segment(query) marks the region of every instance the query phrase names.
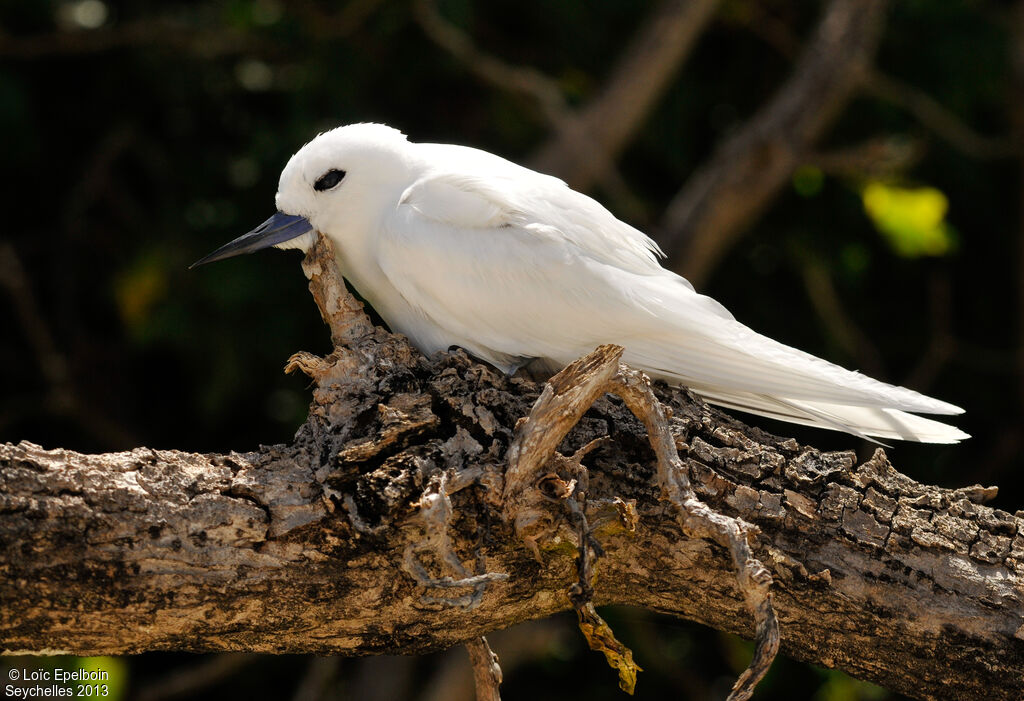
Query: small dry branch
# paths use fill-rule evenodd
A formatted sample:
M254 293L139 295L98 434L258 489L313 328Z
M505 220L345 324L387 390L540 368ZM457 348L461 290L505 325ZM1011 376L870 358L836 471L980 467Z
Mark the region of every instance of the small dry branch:
M499 687L502 681L502 673L497 655L492 651L485 637L481 636L475 640L466 643L473 670L477 701L500 701Z
M767 671L779 647L779 626L771 602L769 570L751 553L750 541L758 529L737 518L716 512L697 498L668 426L668 417L651 389L649 378L621 363L623 348L607 344L566 367L549 381L526 421L522 422L509 452L510 464L506 482L505 507L520 536L529 540L535 549L539 538L552 537L557 520L545 514L543 495L542 485L556 448L596 399L609 392L621 397L631 412L643 422L657 461L656 479L662 498L675 508L682 531L689 537L709 539L728 549L737 573L737 583L755 620L756 646L753 661L738 680L729 699L735 701L749 699L757 683ZM622 647L592 607L591 530L587 527L585 489L588 480L578 452L572 459L555 461L577 465L574 494L565 495L579 526L577 566L580 580L569 593L591 646L604 651L611 664L620 670L620 683L630 694L635 684L635 669L630 652Z

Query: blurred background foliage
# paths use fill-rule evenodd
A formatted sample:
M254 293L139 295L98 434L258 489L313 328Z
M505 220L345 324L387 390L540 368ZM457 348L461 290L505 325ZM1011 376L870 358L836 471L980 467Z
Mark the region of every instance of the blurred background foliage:
M200 451L242 450L288 440L305 417L308 394L304 381L280 370L297 349L326 353L329 341L293 254L270 252L188 272L188 264L271 214L277 175L290 154L319 131L354 121L385 121L417 140L465 143L526 163L557 130L532 88L487 78L482 55L505 67L528 67L540 88L554 88L562 110L581 110L598 94L631 37L661 4L631 0L444 0L437 5L399 0L301 1L0 0L0 129L5 136L3 193L6 223L0 241L0 438L90 452L145 446ZM975 437L959 447L898 445L890 452L897 467L920 480L946 485L999 484L998 507L1022 508L1021 454L1024 447L1024 234L1021 205L1024 114L1023 4L980 0L902 0L889 6L873 66L813 147L802 149L785 182L720 259L700 271L700 286L758 331L837 362L959 404L968 410L956 423ZM832 0L722 0L714 5L692 51L614 157L613 174L586 188L620 216L662 238L661 214L698 168L747 123L788 79L801 47ZM112 698L435 698L458 698L461 651L415 659L335 660L158 654L98 662L120 679ZM607 617L644 667L638 698L719 699L751 651L739 639L641 611L615 608ZM496 634L492 644L505 661L507 698L619 698L613 675L583 644L568 618ZM780 659L757 694L759 699L893 699L892 694L843 676ZM852 437L756 421L824 448L873 450ZM445 45L431 18L478 48L474 61Z

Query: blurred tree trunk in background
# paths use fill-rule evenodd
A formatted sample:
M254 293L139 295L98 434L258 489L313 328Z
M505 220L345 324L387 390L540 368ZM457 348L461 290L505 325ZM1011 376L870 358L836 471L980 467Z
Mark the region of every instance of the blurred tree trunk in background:
M773 202L796 170L856 92L873 59L881 35L888 4L885 0L830 0L821 21L785 84L737 133L720 145L711 161L694 173L668 206L659 226L659 239L673 267L698 287L704 283L719 261L750 224Z

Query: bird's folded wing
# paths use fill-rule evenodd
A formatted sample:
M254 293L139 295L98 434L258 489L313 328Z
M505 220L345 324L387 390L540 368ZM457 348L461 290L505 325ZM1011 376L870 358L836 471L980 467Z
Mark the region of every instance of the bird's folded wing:
M408 210L378 238L378 264L396 291L424 318L422 323L442 328L449 334L442 347L459 345L496 364L497 355L526 358L547 357L560 360L579 349L596 345L602 337L612 338L629 310L623 306L620 289L606 283L589 267L596 264L569 247L518 226L477 229L459 228L441 223ZM605 265L612 274L625 275L616 268ZM408 335L426 337L427 331L420 335L414 327ZM405 326L417 324L415 317L407 320Z
M477 229L505 226L533 226L539 236L545 233L539 229L546 228L561 241L588 252L594 258L626 270L642 273L661 271L658 259L664 255L655 242L642 232L618 219L597 201L568 187L563 181L528 169L483 151L448 145L419 144L419 148L428 150L428 158L439 164L437 169L410 187L402 197L402 202L426 218L456 228Z
M759 334L739 323L716 301L696 293L686 281L659 266L647 239L603 210L565 208L552 203L551 183L519 183L461 175L442 175L412 186L380 235L378 261L387 278L413 308L451 333L451 341L483 357L545 357L565 364L601 343L615 342L626 347L625 360L660 378L685 384L710 397L765 396L789 403L784 411L775 400L772 411L797 413L819 425L841 405L933 413L961 413L958 407L844 369ZM748 400L747 410L758 411Z

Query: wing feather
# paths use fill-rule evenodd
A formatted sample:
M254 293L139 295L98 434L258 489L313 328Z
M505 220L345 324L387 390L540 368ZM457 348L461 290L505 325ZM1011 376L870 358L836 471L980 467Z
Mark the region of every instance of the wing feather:
M378 241L378 265L416 313L402 330L434 351L455 343L509 371L525 358L545 358L564 365L601 343L616 342L626 347L624 360L660 378L687 385L716 403L786 420L874 436L926 440L956 440L966 435L951 427L904 412L960 414L960 408L850 371L758 334L735 320L718 302L699 294L682 278L660 267L657 245L642 233L621 222L593 200L568 188L561 181L526 170L489 154L474 151L453 172L432 172L407 190ZM417 322L435 325L445 332L417 330Z

